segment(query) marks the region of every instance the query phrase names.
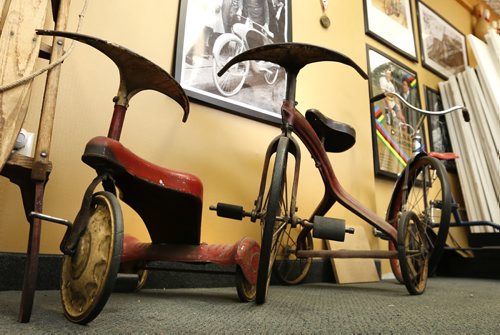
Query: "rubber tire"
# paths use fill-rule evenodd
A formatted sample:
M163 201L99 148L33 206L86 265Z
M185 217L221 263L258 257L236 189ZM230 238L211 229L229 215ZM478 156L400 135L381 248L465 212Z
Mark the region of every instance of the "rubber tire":
M97 317L104 307L113 289L119 267L123 244L123 217L117 198L110 192L97 192L92 197L92 212L87 226L78 243L76 253L72 256L65 255L63 262L61 278L61 300L66 318L74 323L87 324Z
M237 293L239 298L241 302L251 302L255 300L256 294L256 285L252 285L245 277L241 268L238 264L236 267L236 272L235 277Z
M245 81L247 75L249 71L250 65L248 61L236 64L229 69L220 77L217 74L220 69L230 60L240 53L246 50L243 41L234 34L227 33L219 36L214 43L212 54L213 54L213 59L212 74L215 86L221 95L228 97L237 94L241 89ZM230 80L235 77L241 77L237 83L238 78L236 78L236 85L228 90L223 85L223 81ZM232 52L222 59L221 54L225 48ZM241 73L234 74L234 70L235 66L237 70L242 70ZM230 46L230 43L234 43L236 47Z
M274 64L270 67L269 71L271 72L263 71L265 80L268 85L272 85L276 83L279 74L280 68L280 67Z
M441 186L440 198L438 199L441 203L441 209L439 219L433 221L440 222L437 235L430 226L430 222L428 212L430 201L426 201L427 207L422 208L417 205L411 205L408 209L416 212L420 219L426 227L426 234L430 250L429 263L429 275L433 274L437 268L440 259L442 255L448 234L451 214L452 200L446 169L440 161L430 156L421 156L413 162L408 172L409 176L407 184L410 203L413 195L423 194L424 190L423 185L415 185L414 180L417 174L424 168L431 167L436 171L436 178L439 179ZM404 188L404 174L402 174L394 190L387 213L386 220L396 228L399 217L403 214L401 209L404 204L402 200ZM398 259L391 259L390 264L394 275L399 282L404 283L401 273ZM396 246L389 240L389 250L396 250ZM422 198L418 196L412 198ZM417 190L417 192L411 192Z
M414 212L408 211L401 215L398 226L398 257L402 275L406 287L409 293L413 295L420 295L425 291L428 275L429 253L425 231L425 227ZM408 250L420 250L420 253L413 255L408 255Z
M273 266L277 251L276 246L280 244L283 233L283 228L275 236L275 231L276 217L280 208L280 199L282 199L283 187L284 186L288 154L287 148L289 139L283 136L278 143L269 193L268 202L263 209L266 213L261 223L263 232L262 237L257 280L256 303L261 304L265 303L272 272L271 270Z

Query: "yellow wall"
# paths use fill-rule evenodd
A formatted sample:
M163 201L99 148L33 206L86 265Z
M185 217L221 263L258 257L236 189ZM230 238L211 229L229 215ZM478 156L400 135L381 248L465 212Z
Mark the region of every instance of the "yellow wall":
M160 165L195 174L204 181L202 240L209 243L231 243L246 235L259 240L259 226L246 220L241 222L219 218L207 209L209 205L221 201L241 204L250 209L257 192L263 155L269 141L278 134L278 128L227 113L196 103L191 103L191 114L186 124L181 124L181 112L176 105L158 93L142 92L131 101L121 141L139 155ZM111 99L117 91L118 75L115 65L98 51L78 43L71 57L64 62L60 84L51 156L54 168L46 189L44 212L72 220L77 212L84 190L94 176L94 172L79 160L85 144L93 136L106 134L112 110ZM357 130L357 143L350 151L330 156L338 177L345 189L367 206L383 217L392 189L393 182L374 177L367 81L362 80L353 70L340 64L319 63L310 66L299 74L297 98L299 110L315 107L335 119L352 125ZM91 2L85 17L82 33L96 36L122 45L141 54L169 71L172 70L178 10L178 1L155 1L109 0ZM330 1L329 15L333 24L327 31L318 24L321 11L320 2L308 0L292 0L293 40L327 47L345 53L366 70L366 43L382 50L417 72L420 80L420 95L423 99L423 84L437 89L439 78L365 35L363 13L363 1ZM26 249L28 225L25 221L18 188L1 177L0 182L0 251L22 252ZM308 154L304 152L298 202L301 216L307 217L322 196L323 186ZM470 14L454 0L429 0L425 2L467 35L470 31ZM43 223L41 251L45 253L57 253L64 229L51 223ZM44 78L35 81L29 115L24 127L35 132ZM125 231L147 241L147 231L136 215L126 209ZM331 216L346 218L349 226L370 227L335 204ZM72 0L68 31L73 31L84 0ZM373 248L386 246L371 237L370 243ZM416 27L415 7L413 3L414 22Z

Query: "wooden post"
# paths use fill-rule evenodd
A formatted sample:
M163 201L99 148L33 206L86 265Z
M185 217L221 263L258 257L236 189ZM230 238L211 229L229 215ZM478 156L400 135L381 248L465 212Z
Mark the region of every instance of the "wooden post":
M37 212L42 212L45 185L51 166L49 159L49 155L55 112L58 86L60 74L60 65L59 65L48 71L40 120L34 160L31 175L31 180L34 185L35 190L34 195L34 210ZM35 291L38 271L38 263L41 232L41 223L40 219L30 219L30 229L26 263L23 284L21 303L18 318L19 322L29 322L31 314ZM55 26L55 30L66 30L70 0L61 0ZM53 62L62 55L64 43L62 38L54 37L50 61Z
M49 163L49 155L55 112L61 65L61 64L48 71L39 126L37 141L35 152L32 174L32 179L38 181L46 181ZM61 0L58 15L55 26L55 30L65 31L67 24L70 0ZM63 54L64 38L55 36L53 40L51 56L51 62L57 59Z

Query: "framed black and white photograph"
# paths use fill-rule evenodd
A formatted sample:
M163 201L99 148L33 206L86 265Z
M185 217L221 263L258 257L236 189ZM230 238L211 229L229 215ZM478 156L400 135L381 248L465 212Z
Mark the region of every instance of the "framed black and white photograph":
M467 53L465 36L447 21L422 2L417 1L417 12L420 35L421 54L423 66L430 70L442 78L447 79L451 76L464 71L467 64Z
M409 109L395 98L386 98L370 104L370 111L372 126L372 137L375 174L396 179L398 174L403 170L412 155L412 135L415 133L419 115ZM371 46L367 46L367 52L370 98L384 92L394 92L399 94L410 104L420 108L420 100L417 73L385 54Z
M431 151L440 153L453 152L450 139L445 117L444 115L427 115L427 125L429 136L429 147L427 151ZM444 109L442 103L440 91L424 86L424 90L426 109L432 111L439 111ZM456 171L456 165L454 160L444 160L443 163L448 170L452 171Z
M407 58L416 62L417 60L416 44L411 4L411 0L364 0L365 28L366 34L389 47Z
M236 64L220 77L216 74L230 59L248 49L272 43L281 43L291 41L291 11L290 0L180 0L174 76L191 99L208 104L222 110L268 123L279 124L281 119L280 104L285 95L285 71L275 64L261 61L249 61Z

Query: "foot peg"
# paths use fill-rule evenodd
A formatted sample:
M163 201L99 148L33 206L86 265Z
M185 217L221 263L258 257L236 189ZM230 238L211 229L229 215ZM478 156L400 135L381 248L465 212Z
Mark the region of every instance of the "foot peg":
M333 218L329 218L320 216L315 216L313 220L313 237L318 238L337 241L345 241L345 233L354 234L354 228L345 228L345 220Z
M72 223L68 220L52 216L47 215L42 213L32 211L32 212L29 213L29 218L37 218L41 220L47 221L67 226L69 229L72 225Z
M373 228L373 232L374 236L380 238L384 240L390 241L391 239L389 235L380 230L376 228Z
M210 206L210 210L215 210L218 216L237 220L241 220L246 216L251 216L251 213L245 212L242 206L241 206L223 203L217 203L217 205L215 206Z

